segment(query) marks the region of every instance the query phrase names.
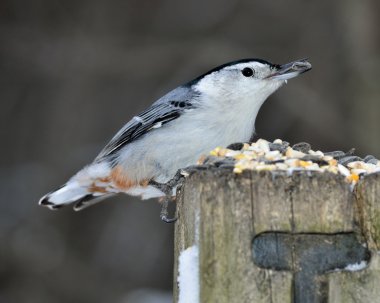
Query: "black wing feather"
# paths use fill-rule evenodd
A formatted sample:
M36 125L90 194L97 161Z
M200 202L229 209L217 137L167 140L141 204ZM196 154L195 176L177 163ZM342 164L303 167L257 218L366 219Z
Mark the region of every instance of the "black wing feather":
M105 147L96 159L98 160L107 156L114 154L126 145L139 138L154 128L155 125L161 124L161 126L179 117L187 110L195 108L193 104L187 101L171 101L163 103L156 103L146 110L141 113L126 124L112 139Z

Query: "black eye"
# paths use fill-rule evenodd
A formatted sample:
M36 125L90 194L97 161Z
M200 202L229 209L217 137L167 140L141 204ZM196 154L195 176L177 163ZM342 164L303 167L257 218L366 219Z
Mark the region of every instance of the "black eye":
M242 71L242 73L245 77L249 77L253 76L254 72L251 68L246 67L246 69L245 67Z

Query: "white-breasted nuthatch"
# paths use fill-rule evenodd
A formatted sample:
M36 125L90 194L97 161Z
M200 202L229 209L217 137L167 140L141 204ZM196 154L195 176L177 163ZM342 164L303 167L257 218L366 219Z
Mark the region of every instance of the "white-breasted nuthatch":
M282 65L273 64L261 59L245 59L224 64L173 90L156 101L146 110L131 119L109 142L92 163L82 169L60 188L42 197L38 204L54 209L73 203L75 211L82 209L114 194L123 192L132 195L137 195L145 199L173 195L176 187L169 182L179 169L195 164L202 154L206 154L217 146L226 146L231 143L248 141L253 133L255 120L260 107L267 98L289 79L311 69L311 64L305 59Z

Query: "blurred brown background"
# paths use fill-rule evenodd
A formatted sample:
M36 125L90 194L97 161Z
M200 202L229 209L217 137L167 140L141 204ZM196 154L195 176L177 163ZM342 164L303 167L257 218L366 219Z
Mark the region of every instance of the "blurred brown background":
M69 208L56 213L37 206L38 198L62 183L80 168L94 158L101 148L124 123L164 93L217 65L240 58L257 57L277 63L308 57L313 64L313 70L288 84L270 98L260 111L256 125L258 136L270 139L281 138L294 143L304 140L312 143L314 149L330 150L356 148L359 155L372 154L380 156L379 122L380 106L380 2L376 0L304 1L299 0L279 1L226 0L192 1L164 0L160 1L124 0L103 1L99 0L1 0L0 5L0 98L1 102L0 243L0 302L58 302L166 303L171 301L173 242L173 226L159 221L159 205L154 201L139 201L126 196L120 196L77 214Z

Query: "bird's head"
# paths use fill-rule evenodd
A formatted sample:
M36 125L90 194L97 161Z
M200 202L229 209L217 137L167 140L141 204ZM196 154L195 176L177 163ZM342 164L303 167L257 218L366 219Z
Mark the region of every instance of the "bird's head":
M246 59L228 63L220 66L212 70L192 81L188 84L201 95L209 97L213 99L224 99L233 102L244 99L256 100L261 103L289 79L297 76L311 69L311 64L305 59L299 60L281 65L277 64L273 64L264 60L258 59Z

